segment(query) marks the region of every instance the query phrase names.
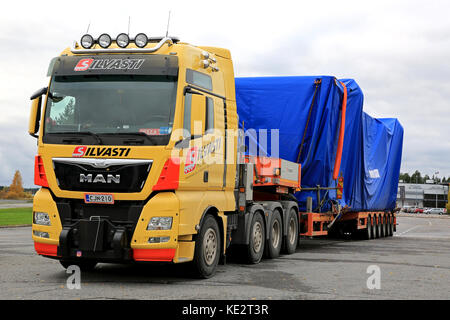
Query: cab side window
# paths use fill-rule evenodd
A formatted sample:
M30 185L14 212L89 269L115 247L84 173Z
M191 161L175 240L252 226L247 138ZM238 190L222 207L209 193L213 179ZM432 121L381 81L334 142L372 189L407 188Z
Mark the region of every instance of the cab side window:
M210 133L213 131L214 127L214 102L211 98L207 97L206 100L206 112L205 127L205 131L206 133Z
M186 81L187 83L195 85L208 90L211 91L213 90L212 85L212 80L210 76L206 74L196 71L187 68L186 73Z
M204 125L204 130L203 134L212 133L214 128L214 103L213 99L208 97L202 96L205 100L206 104L204 111L204 116L202 116ZM192 94L186 94L185 99L184 116L183 120L184 136L186 139L192 135L192 128L191 127L192 123L191 119L193 115L192 110Z
M184 113L183 124L184 133L183 134L184 138L190 138L191 132L191 110L192 94L186 94L185 99Z

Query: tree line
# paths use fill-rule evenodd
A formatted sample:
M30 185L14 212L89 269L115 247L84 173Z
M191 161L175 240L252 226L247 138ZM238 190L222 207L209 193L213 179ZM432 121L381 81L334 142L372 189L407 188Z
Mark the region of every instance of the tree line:
M426 173L423 177L420 171L416 170L413 174L409 175L409 173L400 173L399 180L404 182L405 183L413 183L422 184L426 183L427 180L434 180L436 184L437 183L450 183L450 177L448 178L444 177L440 178L434 175L431 177L427 174Z
M32 194L31 193L24 190L22 178L20 173L19 170L16 170L13 180L10 186L9 187L5 187L1 190L0 191L0 199L28 199L32 198Z

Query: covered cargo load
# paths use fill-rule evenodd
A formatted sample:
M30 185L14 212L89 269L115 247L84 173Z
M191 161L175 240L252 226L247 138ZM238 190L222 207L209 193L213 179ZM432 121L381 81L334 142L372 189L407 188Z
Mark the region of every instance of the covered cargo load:
M347 91L345 130L339 174L344 180L342 199L337 199L337 190L324 190L320 191L324 209L329 209L332 201L339 201L342 206L346 206L352 211L368 211L391 210L395 208L403 140L403 129L397 119L374 119L363 111L363 94L357 83L351 79L338 80L330 75L318 77L266 77L236 78L236 99L240 125L245 131L248 154L253 155L277 157L302 164L302 188L329 187L336 187L337 183L333 176L337 151L344 91ZM296 194L301 209L306 211L306 197L313 197L313 209L318 207L316 191L301 191ZM250 142L255 142L259 147L257 152ZM279 146L275 144L279 137Z

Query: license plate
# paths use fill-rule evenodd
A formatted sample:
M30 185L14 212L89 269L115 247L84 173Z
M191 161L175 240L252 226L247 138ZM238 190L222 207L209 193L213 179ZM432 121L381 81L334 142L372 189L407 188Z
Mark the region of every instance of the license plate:
M86 194L85 193L84 198L85 203L110 204L114 204L114 198L112 194Z

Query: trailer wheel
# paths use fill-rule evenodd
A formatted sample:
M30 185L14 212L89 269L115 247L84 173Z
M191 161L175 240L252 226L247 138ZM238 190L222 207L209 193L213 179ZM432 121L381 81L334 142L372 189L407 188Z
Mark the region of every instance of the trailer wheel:
M372 239L376 239L377 237L377 231L376 216L372 216L371 226L372 230Z
M383 226L382 216L380 215L379 214L377 224L378 234L377 238L381 238L382 236L382 224Z
M69 266L74 265L75 265L79 267L81 271L86 271L84 272L92 271L95 267L97 265L97 261L93 260L84 260L80 261L72 260L59 260L60 263L66 270Z
M389 235L389 216L387 215L384 216L385 223L384 227L385 231L384 230L385 237L388 237Z
M378 223L377 223L378 218L375 214L373 217L373 239L375 239L379 237L378 234Z
M262 217L260 213L255 213L252 220L250 228L250 234L249 243L247 247L247 259L249 263L254 264L259 263L262 257L264 252L265 242L265 231L264 222Z
M386 224L385 217L386 216L382 215L380 217L381 226L380 231L380 237L385 237L386 235L385 230L386 230L385 226Z
M368 240L372 239L373 237L373 228L370 214L367 219L367 226L365 232L365 239Z
M394 230L393 218L390 214L389 219L389 236L393 236Z
M200 278L208 278L214 275L216 271L220 256L221 238L218 225L216 220L212 215L207 215L203 222L195 243L195 252L192 264L194 276Z
M282 245L282 223L281 216L278 210L275 210L272 215L272 218L268 226L269 230L269 238L267 244L266 242L266 247L267 257L272 259L278 257L280 253Z
M291 208L288 215L287 224L287 234L284 239L283 244L283 252L287 254L291 254L294 253L297 247L298 243L299 232L298 223L297 213L296 213L295 209Z

